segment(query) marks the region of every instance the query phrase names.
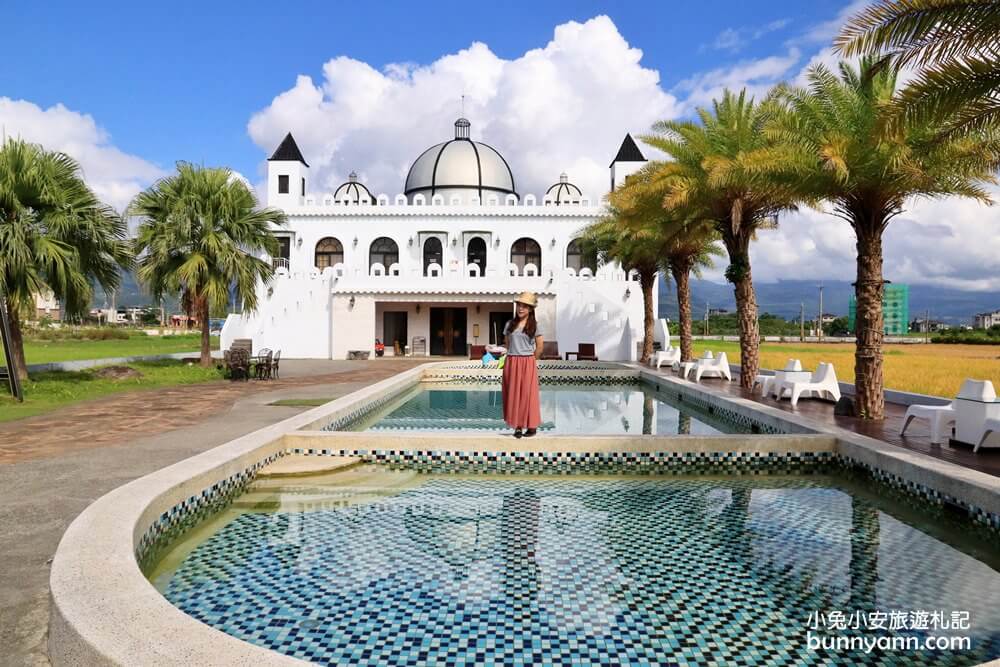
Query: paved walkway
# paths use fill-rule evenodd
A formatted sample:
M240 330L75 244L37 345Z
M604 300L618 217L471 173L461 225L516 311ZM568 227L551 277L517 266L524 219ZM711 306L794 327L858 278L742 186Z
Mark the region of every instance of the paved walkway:
M427 360L378 359L370 361L282 362L282 380L272 382L216 383L106 397L41 416L0 425L0 529L0 665L47 665L45 646L49 612L48 587L49 562L67 525L89 504L107 492L131 480L281 420L306 409L266 405L280 398L337 398Z

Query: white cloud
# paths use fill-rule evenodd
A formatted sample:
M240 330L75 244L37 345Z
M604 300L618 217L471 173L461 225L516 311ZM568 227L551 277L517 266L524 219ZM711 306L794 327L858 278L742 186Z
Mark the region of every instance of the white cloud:
M0 97L0 123L8 137L20 137L27 141L40 144L48 150L65 152L80 163L85 180L101 200L121 211L140 190L165 173L157 166L139 157L125 153L110 143L110 136L91 116L71 110L60 103L45 109L28 101Z
M426 65L392 64L379 71L364 63L341 55L323 65L323 80L317 83L305 75L250 119L248 130L253 141L266 152L272 151L287 131L292 131L312 169L312 181L317 189L333 190L353 169L374 192L400 193L410 163L428 146L453 137L452 123L461 113L461 96L465 94L465 114L472 122L472 137L497 147L511 165L519 192L540 195L565 170L590 198L600 198L607 188L609 163L627 131L644 133L655 120L677 116L677 99L661 88L657 71L641 66L642 52L628 44L608 17L600 16L583 23L569 22L556 27L551 42L511 60L500 58L484 44L478 42Z
M735 53L741 50L751 43L771 33L781 30L791 23L790 19L782 18L760 26L749 26L737 29L727 28L718 34L711 44L702 45L699 50L704 51L708 49L722 50Z
M719 68L690 77L679 82L672 91L676 94L685 93L681 107L683 113L691 113L695 108L707 106L726 89L737 91L745 88L749 94L758 99L763 98L773 85L787 78L801 59L801 51L795 47L790 47L785 55L777 55L758 59L742 61L732 66Z

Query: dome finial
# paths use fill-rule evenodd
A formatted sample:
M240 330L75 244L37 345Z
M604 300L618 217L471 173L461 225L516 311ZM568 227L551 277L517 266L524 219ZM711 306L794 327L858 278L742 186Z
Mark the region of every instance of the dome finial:
M470 129L471 123L466 118L459 118L455 123L455 139L470 139Z
M568 183L568 176L566 172L562 172L560 175L560 183Z
M357 182L358 179L357 174L355 171L351 171L349 175L349 182L353 183Z

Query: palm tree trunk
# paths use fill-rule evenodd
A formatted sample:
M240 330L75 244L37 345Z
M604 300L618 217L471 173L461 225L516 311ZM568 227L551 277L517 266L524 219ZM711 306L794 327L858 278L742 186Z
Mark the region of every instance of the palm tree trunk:
M655 284L656 272L655 270L642 270L640 273L640 281L644 306L644 335L642 352L640 363L647 364L653 352L654 324L653 299L653 289Z
M7 295L6 301L11 337L10 343L12 356L15 368L13 369L21 380L28 380L28 375L26 361L23 344L23 336L20 321L20 305Z
M727 271L727 279L733 283L740 337L740 386L747 389L752 389L754 381L759 370L759 336L758 311L753 284L749 253L750 234L746 229L737 234L727 233L728 229L723 232L723 238L729 257L730 265Z
M212 366L211 347L210 341L209 306L208 299L203 297L198 300L198 308L201 321L201 355L200 362L201 366L207 368Z
M689 361L693 358L692 339L692 327L691 308L690 275L691 265L679 262L671 263L671 272L675 283L678 303L678 332L682 361Z
M855 328L856 342L855 365L856 414L865 419L878 420L884 419L884 398L882 345L884 332L883 309L883 295L884 291L882 241L881 231L884 225L880 224L856 225L857 243L857 278L855 286L856 308Z

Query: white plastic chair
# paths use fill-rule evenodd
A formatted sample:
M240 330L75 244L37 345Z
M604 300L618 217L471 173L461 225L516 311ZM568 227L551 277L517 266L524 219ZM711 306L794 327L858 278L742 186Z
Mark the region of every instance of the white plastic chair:
M973 451L977 452L987 440L991 434L995 432L1000 433L1000 419L987 419L984 424L984 431L982 436L979 441L975 445Z
M809 381L792 381L784 380L778 383L775 392L780 399L786 390L790 392L791 403L793 407L797 405L799 398L806 392L810 392L814 395L834 401L839 401L841 395L833 364L823 362L819 364Z
M930 443L939 444L949 436L956 420L956 414L953 402L946 405L912 405L908 407L904 417L904 422L899 435L904 435L907 428L913 419L926 419L930 426Z
M756 375L754 386L760 384L762 388L762 395L767 397L772 384L778 377L777 375ZM797 359L788 359L781 372L802 372L802 368L801 361Z
M672 366L680 363L681 357L681 352L679 348L670 347L665 350L655 351L650 359L650 366L658 370L664 362Z
M695 368L695 381L698 382L703 377L720 377L732 381L731 371L729 365L727 357L725 352L720 352L717 358L705 358L699 359Z

